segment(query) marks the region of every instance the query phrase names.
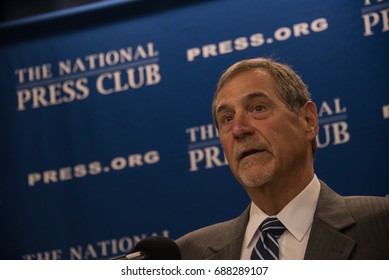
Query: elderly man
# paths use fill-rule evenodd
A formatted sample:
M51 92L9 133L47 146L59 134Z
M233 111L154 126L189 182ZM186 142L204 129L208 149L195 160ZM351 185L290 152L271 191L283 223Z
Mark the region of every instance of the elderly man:
M314 172L314 160L318 130L317 108L311 100L306 86L299 76L288 66L265 58L258 58L241 61L233 65L221 76L213 102L213 116L227 160L234 175L246 191L251 200L250 206L236 219L206 227L190 233L177 240L183 259L385 259L389 259L389 199L381 197L343 197L335 193L323 182L318 179Z

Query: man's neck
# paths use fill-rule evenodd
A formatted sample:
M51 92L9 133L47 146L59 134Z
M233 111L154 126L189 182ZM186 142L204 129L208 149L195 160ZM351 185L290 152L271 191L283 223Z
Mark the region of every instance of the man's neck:
M307 174L298 176L299 177L288 179L272 180L271 182L255 188L245 188L254 204L268 215L271 216L275 216L291 201L302 191L306 188L309 183L313 178L314 174L312 169L312 172L308 172Z

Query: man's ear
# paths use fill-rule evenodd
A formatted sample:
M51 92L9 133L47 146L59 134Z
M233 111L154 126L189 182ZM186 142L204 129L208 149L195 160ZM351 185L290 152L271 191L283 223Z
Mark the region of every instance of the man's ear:
M312 140L317 136L318 132L318 117L317 108L314 102L310 101L309 101L304 104L302 112L303 113L305 129L309 140Z

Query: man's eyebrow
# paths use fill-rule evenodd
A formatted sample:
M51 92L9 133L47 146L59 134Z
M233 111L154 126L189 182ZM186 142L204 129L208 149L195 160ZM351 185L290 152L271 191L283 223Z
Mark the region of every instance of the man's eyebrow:
M226 104L221 104L223 105L218 106L216 111L216 115L217 114L223 111L227 111L227 110L231 109L231 106L230 106Z
M252 92L254 93L250 93L245 96L244 95L244 100L250 100L248 101L258 98L270 99L268 95L268 94L261 92ZM231 110L231 106L227 104L220 104L216 109L216 113L220 113L222 111L226 111Z
M251 93L245 96L245 99L251 100L257 98L262 98L269 99L269 98L268 94L261 92L254 92L252 93Z

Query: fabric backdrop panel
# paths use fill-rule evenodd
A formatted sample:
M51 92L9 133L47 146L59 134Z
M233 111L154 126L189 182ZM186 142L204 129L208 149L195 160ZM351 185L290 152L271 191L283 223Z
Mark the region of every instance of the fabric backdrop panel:
M342 195L388 195L389 85L387 65L389 61L389 1L361 0L330 0L318 5L307 0L293 1L216 0L191 2L167 1L157 4L147 1L121 1L88 6L5 24L0 27L0 103L1 155L0 220L2 224L0 247L0 259L106 259L130 252L138 241L152 235L163 235L173 239L197 228L236 217L249 205L249 198L233 176L224 158L217 132L212 123L211 105L218 78L227 67L241 59L265 56L291 65L306 83L318 108L320 125L315 170L317 176Z

